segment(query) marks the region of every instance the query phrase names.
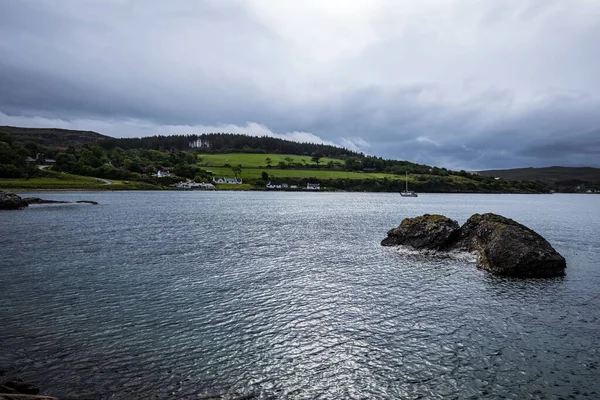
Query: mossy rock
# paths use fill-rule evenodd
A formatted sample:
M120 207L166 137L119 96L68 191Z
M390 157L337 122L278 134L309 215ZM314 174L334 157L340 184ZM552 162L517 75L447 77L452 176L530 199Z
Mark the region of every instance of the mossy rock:
M401 222L400 226L389 231L387 238L383 240L381 244L385 246L404 245L419 249L430 249L439 250L444 248L451 240L458 230L459 226L457 222L442 215L432 215L427 214L412 218L406 218Z

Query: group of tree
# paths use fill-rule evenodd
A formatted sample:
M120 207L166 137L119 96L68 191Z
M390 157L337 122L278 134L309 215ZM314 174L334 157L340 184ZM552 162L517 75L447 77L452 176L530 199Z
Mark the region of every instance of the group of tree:
M109 138L99 142L104 148L109 149L115 147L126 149L183 150L192 150L205 153L232 153L236 152L251 153L306 155L318 154L322 157L338 158L342 156L360 156L360 153L340 147L315 143L301 143L283 139L266 136L259 137L240 134L222 133L208 133L199 135L174 135L164 136L160 135L141 138Z

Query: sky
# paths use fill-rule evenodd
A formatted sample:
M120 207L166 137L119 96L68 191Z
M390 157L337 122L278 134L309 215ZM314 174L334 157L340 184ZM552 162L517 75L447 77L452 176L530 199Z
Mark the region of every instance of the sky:
M373 155L449 168L469 170L559 165L600 167L600 0L180 0L0 0L0 125L91 130L116 137L225 132L274 136L299 141L333 144Z

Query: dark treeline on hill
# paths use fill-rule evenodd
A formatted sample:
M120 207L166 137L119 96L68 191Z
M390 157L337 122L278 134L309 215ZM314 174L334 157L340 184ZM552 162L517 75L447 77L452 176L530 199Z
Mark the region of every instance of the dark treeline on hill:
M85 144L92 145L96 144L106 139L111 139L111 137L90 131L81 131L64 129L48 128L33 128L6 126L0 126L0 135L9 136L13 142L31 142L46 146L56 147L81 146Z
M140 138L109 138L102 141L101 145L108 149L115 147L126 149L181 150L188 150L192 149L204 153L232 153L236 152L253 153L266 153L304 155L310 155L314 153L319 153L324 157L339 158L343 156L362 156L362 154L343 148L329 145L310 143L301 143L267 136L257 137L240 134L220 133L209 133L198 135L188 135L156 136Z

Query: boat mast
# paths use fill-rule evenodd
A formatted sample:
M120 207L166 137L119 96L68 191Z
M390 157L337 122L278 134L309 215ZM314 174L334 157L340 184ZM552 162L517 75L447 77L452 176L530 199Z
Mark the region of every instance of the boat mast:
M405 183L406 187L405 192L408 192L407 177L407 171L405 171L406 176L405 179Z

